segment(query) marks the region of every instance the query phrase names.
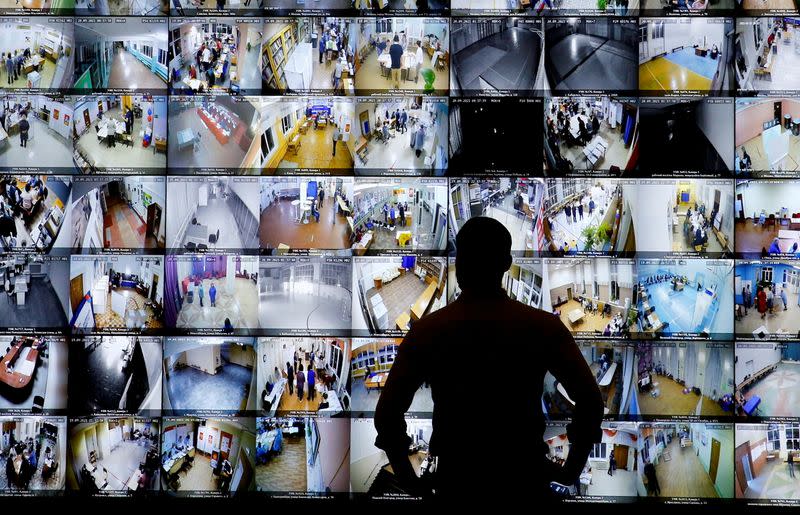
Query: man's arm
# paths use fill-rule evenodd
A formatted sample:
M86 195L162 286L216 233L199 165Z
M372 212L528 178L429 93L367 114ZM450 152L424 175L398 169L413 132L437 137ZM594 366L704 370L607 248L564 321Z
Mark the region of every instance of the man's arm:
M408 458L408 451L411 440L407 433L405 415L409 408L416 392L423 383L424 377L422 372L425 361L421 354L419 345L414 338L413 328L406 336L400 346L375 411L374 422L378 434L374 445L385 451L390 461L394 474L401 483L411 488L417 477Z
M563 385L571 399L576 402L571 423L566 427L570 446L569 453L563 469L563 478L553 478L561 483L571 484L580 474L588 458L594 443L600 442L602 436L601 425L604 414L604 404L598 385L592 372L569 331L555 318L551 342L554 351L544 353L550 358L547 369Z

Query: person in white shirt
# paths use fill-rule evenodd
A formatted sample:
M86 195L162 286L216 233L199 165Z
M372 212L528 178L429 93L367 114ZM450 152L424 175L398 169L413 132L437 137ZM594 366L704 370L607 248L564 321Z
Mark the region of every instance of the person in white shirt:
M21 195L21 202L23 210L29 211L33 208L33 204L35 199L35 192L28 183L25 188Z
M417 40L417 48L415 56L416 62L416 70L415 83L418 82L419 73L423 62L424 55L421 41Z

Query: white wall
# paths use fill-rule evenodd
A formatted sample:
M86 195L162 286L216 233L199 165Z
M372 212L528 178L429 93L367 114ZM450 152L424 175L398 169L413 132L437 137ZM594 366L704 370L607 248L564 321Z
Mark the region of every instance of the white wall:
M748 183L737 185L736 194L742 193L745 216L752 217L754 213L758 216L762 209L768 213L776 213L782 207L786 207L790 214L794 212L800 212L800 184L794 184L790 182L784 182L776 183L752 181Z
M773 344L761 345L747 345L741 344L736 347L735 354L737 359L735 367L735 382L738 386L744 380L749 368L746 363L753 360L753 365L752 370L756 372L768 366L781 362L781 351L778 345Z
M734 160L734 125L730 122L733 118L734 106L733 102L726 104L717 103L713 105L706 101L700 101L696 111L696 120L699 127L712 144L724 161L729 170L733 170ZM711 25L711 27L716 27L719 25Z

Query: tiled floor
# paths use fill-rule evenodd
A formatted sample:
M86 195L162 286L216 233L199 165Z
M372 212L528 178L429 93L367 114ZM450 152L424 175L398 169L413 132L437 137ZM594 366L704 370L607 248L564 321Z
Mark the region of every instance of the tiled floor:
M173 410L211 410L230 411L234 412L245 409L245 402L248 396L253 369L224 361L222 369L215 374L209 374L194 368L188 367L171 371L166 384L165 395L168 395Z
M760 498L769 499L800 499L800 468L795 463L794 477L791 476L787 465L783 460L773 459L775 460L766 461L758 476L749 482L747 488L744 493L745 498L750 499L756 499ZM766 438L766 431L763 436Z
M417 158L415 149L410 146L411 138L415 133L415 127L409 124L408 130L404 133L392 130L390 132L390 138L385 142L373 137L367 144L368 152L366 156L366 162L359 161L356 167L356 175L361 169L371 173L382 173L386 170L400 169L429 170L430 166L425 165L424 160L427 156L424 150ZM425 130L425 141L423 149L437 132L438 125L433 125L429 116L424 120Z
M283 450L278 454L272 455L267 462L256 466L256 484L258 490L270 492L303 492L307 490L306 444L305 435L292 435L284 434L283 439Z
M219 229L219 238L216 244L209 244L209 248L225 249L258 248L257 234L244 234L237 231L238 225L228 204L226 199L210 195L205 206L197 206L195 217L199 224L206 225L210 234L216 234ZM188 241L185 237L180 246L184 247Z
M760 397L761 401L758 407L758 414L763 416L780 417L795 417L800 416L800 368L799 362L781 361L775 370L760 380L743 395L748 400L754 396Z
M16 298L12 298L5 294L0 295L0 318L10 327L32 327L51 328L64 327L68 322L64 310L50 281L43 278L33 277L26 297L26 304L21 306L16 305Z
M367 412L366 416L371 416L376 407L381 394L381 390L370 390L365 387L363 378L353 379L351 388L352 408L353 413L362 412ZM429 413L433 412L433 401L431 395L431 389L423 385L417 391L408 412Z
M600 469L599 467L593 469L591 483L587 488L584 484L582 494L592 496L592 495L613 496L636 496L637 492L636 483L637 479L636 472L627 470L617 469L613 472L613 475L609 475L607 469Z
M773 169L764 147L762 135L751 139L736 149L736 156L742 156L742 149L746 150L752 161L752 169L755 171L768 171ZM800 166L800 136L790 135L788 154L775 168L786 171L796 171ZM782 128L782 133L786 130Z
M784 40L780 39L776 40L777 54L773 55L773 61L771 75L771 80L754 80L753 85L755 89L763 91L788 91L800 89L800 54L795 49L795 40L800 34L799 30L793 30L788 45Z
M81 135L76 143L78 149L99 168L114 168L127 167L164 169L167 164L167 157L165 153L155 152L155 146L143 147L139 134L142 129L142 118L135 118L132 131L134 145L130 147L118 142L112 147L108 147L108 143L99 141L93 126ZM112 117L118 120L123 120L121 109L112 109L106 113L105 118Z
M394 89L392 80L381 75L381 68L377 60L377 50L371 50L366 56L355 78L355 86L357 90L374 91L391 91ZM443 71L434 69L435 77L433 84L435 90L443 92L448 91L449 85L449 67ZM424 80L420 77L418 81L401 79L399 87L403 90L412 90L422 92L425 86ZM423 64L419 70L432 69L431 62L431 58L425 50L424 53ZM412 80L414 75L412 70Z
M167 84L157 75L153 72L133 55L122 49L117 49L114 56L111 67L111 71L108 83L108 88L124 88L148 90L162 90L165 94L167 90Z
M44 123L34 116L29 116L28 121L31 126L29 132L29 139L25 148L20 145L19 132L15 127L11 129L12 133L8 141L0 144L0 160L11 166L27 167L34 163L40 167L55 167L54 173L64 173L57 168L72 168L72 143L51 129ZM6 84L0 81L0 88Z
M239 146L234 138L230 138L225 145L221 144L200 118L195 108L185 110L176 115L172 115L173 107L171 104L169 122L169 142L178 142L177 133L189 127L195 135L199 134L200 138L199 143L180 148L176 145L168 143L169 163L171 167L223 167L236 168L240 167L245 156L245 151Z
M163 327L162 321L155 318L153 310L145 304L149 300L133 289L127 288L116 288L114 291L121 293L128 298L126 306L126 314L134 310L146 312L146 325L147 329L155 329ZM125 329L128 327L125 319L111 309L112 303L111 297L113 292L109 292L106 305L107 307L105 313L101 314L95 313L95 320L96 328L101 329Z
M346 287L322 286L314 293L282 292L262 295L259 304L259 320L262 328L277 329L292 329L347 330L351 328L350 308L351 304L351 293Z
M572 34L550 45L548 56L556 71L557 76L549 77L551 87L560 90L596 89L613 90L637 90L637 72L636 49L631 45L626 45L620 42L583 34Z
M99 489L105 491L126 491L128 482L137 468L144 462L148 447L132 441L122 441L116 447L112 448L109 454L96 462L97 469L94 473L95 480ZM154 484L158 484L156 477Z
M514 27L503 32L494 34L475 43L455 53L453 57L453 63L460 88L468 91L489 90L530 90L534 89L543 44L541 36L530 30Z
M43 62L42 70L39 71L41 77L40 79L39 88L58 88L59 85L53 83L57 69L57 65L47 56ZM16 88L27 88L27 76L22 72L17 76L17 80L9 83L5 65L0 72L0 83L3 87ZM62 57L62 61L66 64L66 57Z
M345 217L340 214L333 214L333 203L335 199L326 198L320 209L320 220L318 224L313 218L306 224L296 222L295 208L289 200L282 200L273 203L261 212L259 230L261 247L276 249L281 242L292 248L337 249L349 248L349 226Z
M234 328L258 328L258 294L256 285L251 280L243 278L236 278L234 291L226 292L222 286L224 280L214 281L217 291L215 306L211 308L208 293L212 281L207 279L203 281L203 286L206 293L202 308L197 297L190 303L184 302L178 315L176 324L178 328L213 329L223 329L225 318L229 318Z
M371 298L376 295L380 295L387 310L387 316L388 326L380 329L396 329L395 321L400 314L409 312L411 307L420 295L424 292L428 285L417 277L414 273L406 272L388 283L384 283L380 289L370 288L366 293L368 308L367 308L377 328L378 324L373 315Z
M800 329L800 317L798 317L798 294L787 291L788 307L785 311L779 296L775 296L773 313L767 312L763 320L760 314L755 308L751 308L741 321L736 320L736 334L752 333L762 326L766 328L768 333L773 334L780 330L793 334L797 334Z

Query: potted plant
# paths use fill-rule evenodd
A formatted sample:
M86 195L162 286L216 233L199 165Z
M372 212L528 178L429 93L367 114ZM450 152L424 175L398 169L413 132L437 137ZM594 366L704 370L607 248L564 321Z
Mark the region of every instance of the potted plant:
M607 5L607 1L605 0L598 0L598 9L601 10L605 10Z
M612 233L612 229L607 223L603 222L597 227L596 232L596 238L600 244L601 249L605 247L610 241Z
M585 242L585 249L592 250L597 242L597 227L591 225L584 228L581 232Z

